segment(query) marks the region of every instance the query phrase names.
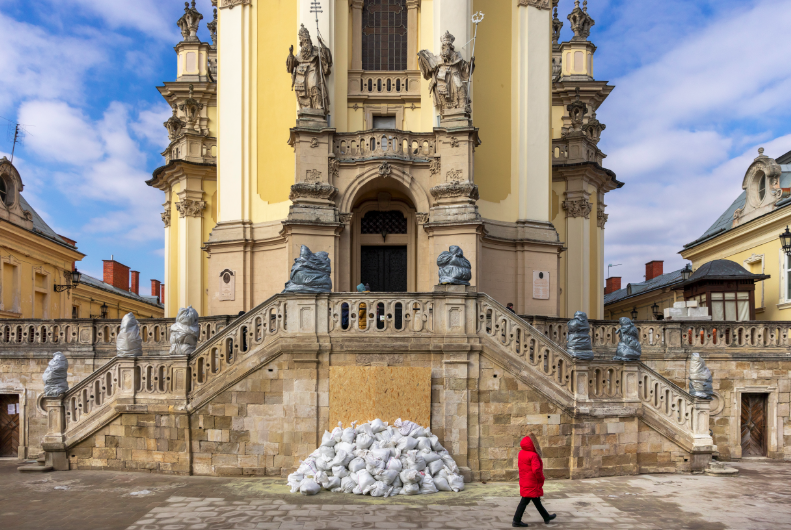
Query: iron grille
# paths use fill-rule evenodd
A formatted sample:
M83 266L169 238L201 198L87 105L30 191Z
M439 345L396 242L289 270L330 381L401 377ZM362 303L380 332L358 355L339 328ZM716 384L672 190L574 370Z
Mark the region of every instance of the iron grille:
M406 70L407 40L407 13L406 0L366 0L363 7L362 66L364 70L377 71L397 71Z
M361 234L381 234L385 232L388 234L407 234L407 220L400 211L395 210L391 211L368 211L361 221Z

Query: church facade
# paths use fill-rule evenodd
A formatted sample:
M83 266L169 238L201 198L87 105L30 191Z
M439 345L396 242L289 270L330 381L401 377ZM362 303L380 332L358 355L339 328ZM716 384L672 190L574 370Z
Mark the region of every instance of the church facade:
M575 37L560 43L561 20L550 0L322 0L317 14L309 0L263 4L260 0L218 0L210 28L212 44L201 42L196 34L203 15L189 4L179 22L184 40L177 45L178 77L158 89L174 110L166 125L171 142L163 153L167 164L156 170L149 184L163 190L166 239L166 317L191 304L203 315L233 314L249 310L282 290L302 245L329 253L334 292L352 291L361 282L376 292L427 292L436 284L436 256L457 244L472 263L472 285L522 313L566 317L581 309L594 318L603 318L603 252L606 193L623 185L603 165L598 143L604 127L595 113L614 87L593 77L595 47L588 39L594 22L584 3L566 17Z

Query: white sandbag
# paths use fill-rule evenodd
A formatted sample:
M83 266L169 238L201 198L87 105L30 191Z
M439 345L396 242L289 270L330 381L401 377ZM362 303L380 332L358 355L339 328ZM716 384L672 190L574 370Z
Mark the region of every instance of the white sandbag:
M417 442L416 449L422 452L431 452L431 444L429 438L421 437L422 438L417 438Z
M364 423L363 425L357 426L355 430L358 435L361 434L366 434L372 438L373 438L374 434L372 429L370 423Z
M320 471L313 477L314 481L320 484L320 485L324 483L328 478L328 476L325 472L321 471Z
M333 466L332 471L333 476L335 476L341 478L341 479L346 477L350 474L349 473L348 469L344 466L338 465L340 466Z
M330 463L330 467L334 468L338 466L346 467L351 461L355 457L351 454L349 454L342 450L336 452L336 456Z
M355 445L360 449L368 449L372 445L373 441L373 437L365 433L357 434L355 441Z
M464 479L462 475L454 474L449 474L448 477L448 482L451 488L454 492L458 492L464 490Z
M351 427L344 429L341 438L341 442L346 442L344 443L350 444L354 442L356 435L355 429Z
M432 451L436 452L440 453L438 452L446 451L444 447L438 441L432 441L431 445Z
M315 465L318 471L330 471L331 469L330 460L322 457L319 458L315 460Z
M445 456L443 456L442 459L444 463L453 474L458 473L458 467L454 459L449 455Z
M319 493L321 488L320 485L310 478L306 478L301 483L299 491L304 495L315 495Z
M343 493L352 493L353 489L358 485L349 475L341 480L341 489Z
M384 471L386 467L386 463L382 460L373 456L369 456L366 460L366 470L372 475L376 475L382 471Z
M322 441L321 446L333 447L336 443L331 433L330 432L325 430L324 434L322 437Z
M437 453L432 451L433 452L423 453L422 455L427 465L428 464L437 460L441 460L441 457Z
M438 476L433 478L434 485L438 491L452 491L452 490L446 478Z
M326 459L331 460L335 457L336 452L334 446L322 446L318 449L320 456Z
M334 490L340 487L341 483L341 478L334 476L330 477L327 477L327 480L323 481L321 484L322 487L327 490Z
M425 429L422 427L418 426L417 428L412 430L409 434L410 437L416 438L425 437Z
M375 434L375 438L383 444L387 444L392 443L392 433L386 429Z
M398 495L399 495L402 489L402 487L396 487L394 486L392 491L390 494L391 497Z
M445 468L444 463L441 459L430 463L428 466L428 470L433 478L436 475Z
M399 494L402 495L416 495L420 494L420 486L415 483L409 483L404 485Z
M384 470L378 474L375 478L379 481L383 482L391 486L395 480L399 476L399 472L394 470Z
M291 489L291 493L297 493L299 490L301 484L304 479L305 478L303 474L295 472L289 475L287 481L288 487L289 485Z
M339 422L337 427L334 428L331 434L336 443L341 441L341 439L343 432L342 424L343 423Z
M358 476L356 472L350 472L348 476L355 484L355 486L358 482Z
M422 480L422 477L418 471L408 469L404 469L399 475L401 480L404 485L418 482Z
M297 472L304 475L315 475L318 471L314 458L308 458L303 461L300 461L300 465Z
M400 434L403 436L409 436L411 432L420 427L420 426L413 422L406 420L402 421L399 417L394 423L395 427L399 429Z
M407 458L408 464L408 468L418 471L423 471L426 467L425 461L418 451L409 451Z
M373 484L375 480L371 474L366 470L361 470L357 472L358 486L362 492L366 487Z
M399 490L403 487L403 483L400 478L400 476L396 476L392 484L395 487L393 488L398 488Z
M361 470L361 469L365 469L366 465L364 458L357 457L350 461L348 468L350 472L357 472Z
M369 493L373 497L387 497L393 492L393 487L380 481L376 481L374 485L366 489L365 493Z
M376 418L378 419L373 420L370 424L371 429L374 434L384 431L387 427L384 422L380 419Z
M403 453L408 452L406 451L414 450L417 445L418 441L414 438L408 436L404 436L398 440L397 444L397 448Z
M341 450L342 450L349 454L352 454L356 448L356 446L352 443L338 442L334 447L336 453Z
M402 471L403 467L401 462L400 460L393 457L391 457L388 461L386 467L389 470L394 470L398 472Z
M377 458L386 462L388 461L391 455L391 450L388 448L379 448L371 450L372 455Z
M363 495L363 488L358 484L352 491L353 494L358 495Z
M435 485L432 477L427 473L422 475L422 480L420 484L420 494L430 494L437 493L438 491Z

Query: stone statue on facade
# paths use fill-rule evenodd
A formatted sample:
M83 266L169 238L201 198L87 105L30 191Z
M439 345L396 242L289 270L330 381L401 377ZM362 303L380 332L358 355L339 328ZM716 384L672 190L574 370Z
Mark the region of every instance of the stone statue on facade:
M586 313L577 310L573 319L568 322L567 352L577 359L586 360L593 360L594 356L590 334L590 327Z
M616 354L613 360L622 361L635 361L640 359L642 351L639 339L639 331L629 318L622 317L619 319L620 327L616 332L620 337L620 341L617 347Z
M699 353L693 353L690 360L689 377L689 391L692 396L705 399L712 399L714 394L712 383L712 374L710 370L706 365Z
M331 292L332 288L331 271L331 263L327 252L322 252L312 253L307 246L302 244L299 257L295 259L291 271L290 279L285 285L284 293L320 293Z
M194 352L197 346L200 330L198 322L199 316L196 310L190 306L186 308L180 308L177 315L175 324L171 325L170 338L170 355L187 356Z
M309 31L302 25L298 33L300 49L297 55L293 55L293 46L290 47L287 62L287 71L292 77L292 89L296 94L301 115L310 114L320 118L326 123L326 116L329 111L330 103L327 78L331 73L333 62L332 54L319 35L319 45L314 47Z
M202 14L197 11L196 6L196 1L192 0L191 8L189 2L185 2L184 15L176 22L179 27L184 41L198 41L197 33L200 22L203 18Z
M116 343L117 351L117 355L123 357L136 357L142 355L142 345L143 341L140 332L139 324L133 313L129 312L123 317L117 337Z
M421 72L425 79L429 81L429 91L433 96L435 106L443 118L453 115L457 115L469 118L471 107L468 85L474 69L474 56L469 63L464 60L459 52L455 51L454 42L456 38L447 31L441 38L441 52L438 56L427 50L421 50L418 54L418 61Z
M442 252L437 259L437 264L439 268L439 284L444 285L462 285L469 286L471 277L471 262L464 257L462 249L457 246L450 246L448 251Z
M64 394L68 391L68 384L67 380L68 370L68 362L65 356L60 352L55 352L42 377L44 384L44 397L57 397Z

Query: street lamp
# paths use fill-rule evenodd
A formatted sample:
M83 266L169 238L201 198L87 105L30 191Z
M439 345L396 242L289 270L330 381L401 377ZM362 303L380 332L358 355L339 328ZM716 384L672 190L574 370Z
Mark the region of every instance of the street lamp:
M71 289L75 287L80 283L81 278L81 274L75 267L67 277L70 281L70 284L58 285L54 285L55 292L62 292Z
M689 280L692 274L693 273L692 268L690 263L687 263L686 265L681 271L682 280L685 281ZM791 237L791 233L790 232L789 237Z
M106 303L103 303L100 309L101 309L101 318L103 319L107 319L108 315L108 305L107 307Z
M638 316L638 312L636 308L637 307L634 307L630 314L631 316L632 321L634 321L636 320Z
M658 303L655 302L651 307L654 317L657 318L659 315L659 307Z
M791 256L791 231L789 231L789 227L787 226L784 232L780 235L780 239L783 251L787 256Z

